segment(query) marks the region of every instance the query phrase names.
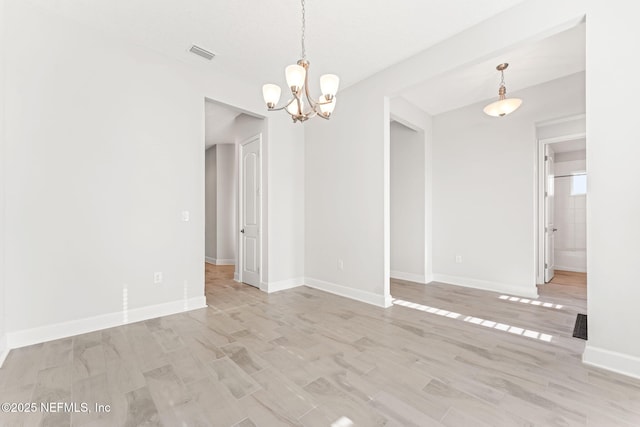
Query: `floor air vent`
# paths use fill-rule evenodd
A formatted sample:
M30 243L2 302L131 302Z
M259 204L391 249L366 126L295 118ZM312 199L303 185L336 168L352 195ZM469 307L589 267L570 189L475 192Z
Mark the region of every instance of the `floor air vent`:
M589 339L588 338L587 329L587 315L583 314L577 314L577 316L573 334L573 337L578 338L585 340Z

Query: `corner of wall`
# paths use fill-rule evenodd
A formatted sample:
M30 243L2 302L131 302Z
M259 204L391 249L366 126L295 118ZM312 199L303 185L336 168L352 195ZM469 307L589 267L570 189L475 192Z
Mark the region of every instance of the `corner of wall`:
M4 166L5 158L4 146L5 142L4 123L4 106L5 98L4 94L5 90L4 66L5 58L4 42L5 36L4 32L5 26L5 0L0 0L0 95L0 196L0 369L9 352L5 330L5 285L4 268L5 238L4 234L5 226L5 170Z
M640 357L633 356L600 348L587 343L582 358L584 364L600 368L634 378L640 379Z
M6 335L3 334L0 338L0 367L1 369L9 353L9 350L7 344L7 339Z
M510 284L476 279L466 277L454 276L443 274L433 274L433 281L459 286L461 286L483 290L499 293L506 293L512 296L516 296L530 298L538 298L538 292L535 284L531 287L514 286Z
M392 303L391 295L387 294L382 295L358 289L324 281L307 277L305 279L305 285L309 287L340 296L380 307L385 308L390 307Z
M205 295L132 309L125 312L121 311L53 324L8 333L5 338L5 348L12 349L77 335L96 331L159 317L171 315L207 307Z

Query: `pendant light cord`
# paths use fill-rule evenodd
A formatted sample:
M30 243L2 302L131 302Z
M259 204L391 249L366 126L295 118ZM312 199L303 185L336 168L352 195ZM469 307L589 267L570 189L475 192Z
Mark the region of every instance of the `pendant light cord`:
M306 26L305 7L305 0L301 0L302 10L302 24L301 31L302 29L301 46L301 59L306 59L305 35Z

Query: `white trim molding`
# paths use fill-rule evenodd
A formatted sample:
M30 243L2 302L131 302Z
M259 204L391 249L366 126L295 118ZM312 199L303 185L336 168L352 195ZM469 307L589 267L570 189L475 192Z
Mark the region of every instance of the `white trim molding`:
M600 368L634 378L640 379L640 357L633 356L596 347L587 343L582 358L584 364Z
M205 295L186 299L180 300L128 310L127 312L122 311L49 325L13 332L7 333L7 344L9 349L19 348L30 345L109 328L159 317L171 315L207 307Z
M565 271L582 273L587 273L586 268L578 268L561 266L555 265L554 267L557 272L558 270Z
M409 281L417 283L424 284L428 283L425 276L412 273L409 273L391 270L390 275L391 278L401 280Z
M235 259L217 259L209 257L205 257L205 262L214 265L235 265L236 263Z
M304 286L305 282L305 277L298 277L290 279L266 283L264 291L268 293L271 293L303 286ZM263 288L261 285L261 289Z
M433 277L435 282L439 282L459 286L490 291L498 293L506 293L513 296L532 298L538 298L538 293L537 288L534 283L529 290L520 286L516 286L509 284L482 280L464 277L453 276L441 274L434 274Z
M309 287L351 299L385 308L392 306L392 300L391 295L383 295L344 286L307 277L305 280L305 285Z

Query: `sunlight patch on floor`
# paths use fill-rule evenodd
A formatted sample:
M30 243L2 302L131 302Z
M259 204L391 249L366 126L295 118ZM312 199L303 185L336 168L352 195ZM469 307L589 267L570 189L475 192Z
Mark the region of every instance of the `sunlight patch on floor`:
M536 306L540 306L548 308L562 309L564 306L560 304L556 304L523 298L506 295L500 295L499 299L507 301L524 303L525 304L530 304Z
M547 342L551 342L553 336L549 334L541 333L542 332L522 328L471 316L465 316L464 318L460 319L463 315L462 314L428 306L394 298L392 301L393 304L422 311L424 312L454 319L459 319L465 322L493 329L500 331L522 336Z

